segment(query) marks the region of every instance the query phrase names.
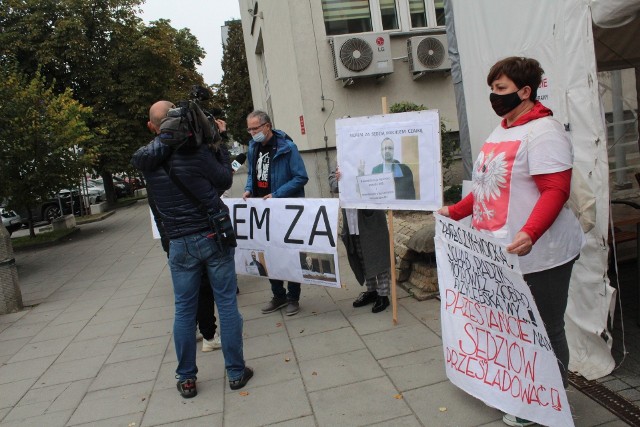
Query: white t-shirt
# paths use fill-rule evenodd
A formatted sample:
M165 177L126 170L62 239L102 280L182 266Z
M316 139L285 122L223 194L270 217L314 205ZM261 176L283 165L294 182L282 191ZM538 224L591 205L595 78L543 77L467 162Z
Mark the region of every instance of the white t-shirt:
M560 123L551 117L543 117L519 126L506 129L501 126L496 127L484 144L473 166L473 188L474 200L472 222L474 228L491 235L507 244L511 243L516 233L524 226L540 196L538 189L531 175L546 174L560 172L571 168L573 163L573 155L571 143ZM578 256L585 240L584 235L577 219L571 210L565 205L555 221L534 245L530 253L519 258L522 274L546 270L563 264Z

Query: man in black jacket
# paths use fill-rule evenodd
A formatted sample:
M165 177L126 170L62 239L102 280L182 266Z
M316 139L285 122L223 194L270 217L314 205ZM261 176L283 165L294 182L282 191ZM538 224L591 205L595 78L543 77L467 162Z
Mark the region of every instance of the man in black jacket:
M238 310L236 295L236 278L234 260L234 247L219 246L211 231L206 211L210 214L228 210L218 195L218 191L230 188L232 178L232 171L227 150L214 150L205 144L198 145L188 144L170 147L162 142L158 135L152 142L141 148L134 154L131 162L133 166L142 171L151 193L166 235L170 240L169 263L173 282L175 301L174 337L178 365L176 372L178 377L177 388L184 398L194 397L197 393L196 384L196 341L194 331L201 272L206 267L218 310L224 359L231 390L243 388L253 375L253 370L245 365L243 354L242 335L242 317ZM174 107L170 101L158 101L150 108L148 128L159 135L160 126L168 111ZM201 209L174 183L169 173L188 187L205 209Z

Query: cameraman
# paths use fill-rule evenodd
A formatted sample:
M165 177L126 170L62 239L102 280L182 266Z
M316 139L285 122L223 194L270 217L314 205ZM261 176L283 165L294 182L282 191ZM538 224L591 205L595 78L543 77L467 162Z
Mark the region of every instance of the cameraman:
M244 387L253 375L253 370L245 365L243 354L242 333L242 317L238 310L236 295L236 280L234 260L234 249L230 247L219 247L216 240L212 238L209 219L174 182L164 169L165 164L169 171L190 190L210 213L228 210L218 195L218 190L229 188L232 178L231 167L226 150L213 150L206 144L197 145L187 144L171 147L163 143L159 135L151 143L139 149L133 156L131 163L143 173L148 186L155 199L155 205L167 236L170 240L169 263L173 282L175 302L174 339L178 365L176 372L178 378L177 387L183 398L191 398L197 394L196 383L196 341L194 330L196 318L201 271L206 268L218 310L221 332L222 350L231 389L235 390ZM161 123L174 106L170 101L158 101L150 107L148 128L158 135Z

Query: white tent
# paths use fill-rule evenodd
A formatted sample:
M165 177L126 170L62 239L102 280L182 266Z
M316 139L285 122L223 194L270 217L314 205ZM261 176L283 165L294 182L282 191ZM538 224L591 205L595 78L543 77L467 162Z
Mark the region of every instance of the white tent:
M609 181L605 122L598 91L597 68L592 20L598 24L631 26L637 34L638 25L629 24L640 8L640 0L541 0L533 2L526 0L488 0L480 2L449 0L447 4L447 30L453 64L452 71L461 122L461 138L464 142L465 115L468 126L468 145L463 144L463 155L470 152L474 159L485 138L499 122L488 102L489 91L485 79L490 66L498 60L508 56L526 56L539 59L545 71L545 86L537 91L543 103L552 109L556 118L564 124L573 142L575 159L572 186L572 199L587 237L587 243L575 265L571 283L569 304L565 318L571 354L570 370L578 373L588 379L603 377L614 369L614 361L611 352L612 338L607 328L607 317L612 314L614 290L607 279ZM640 55L637 47L628 54Z

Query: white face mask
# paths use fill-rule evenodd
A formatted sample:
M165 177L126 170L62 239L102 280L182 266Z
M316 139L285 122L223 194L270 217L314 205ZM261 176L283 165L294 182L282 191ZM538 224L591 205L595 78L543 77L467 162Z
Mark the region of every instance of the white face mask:
M260 132L253 135L253 140L258 143L260 143L264 141L265 139L265 134L262 132Z

